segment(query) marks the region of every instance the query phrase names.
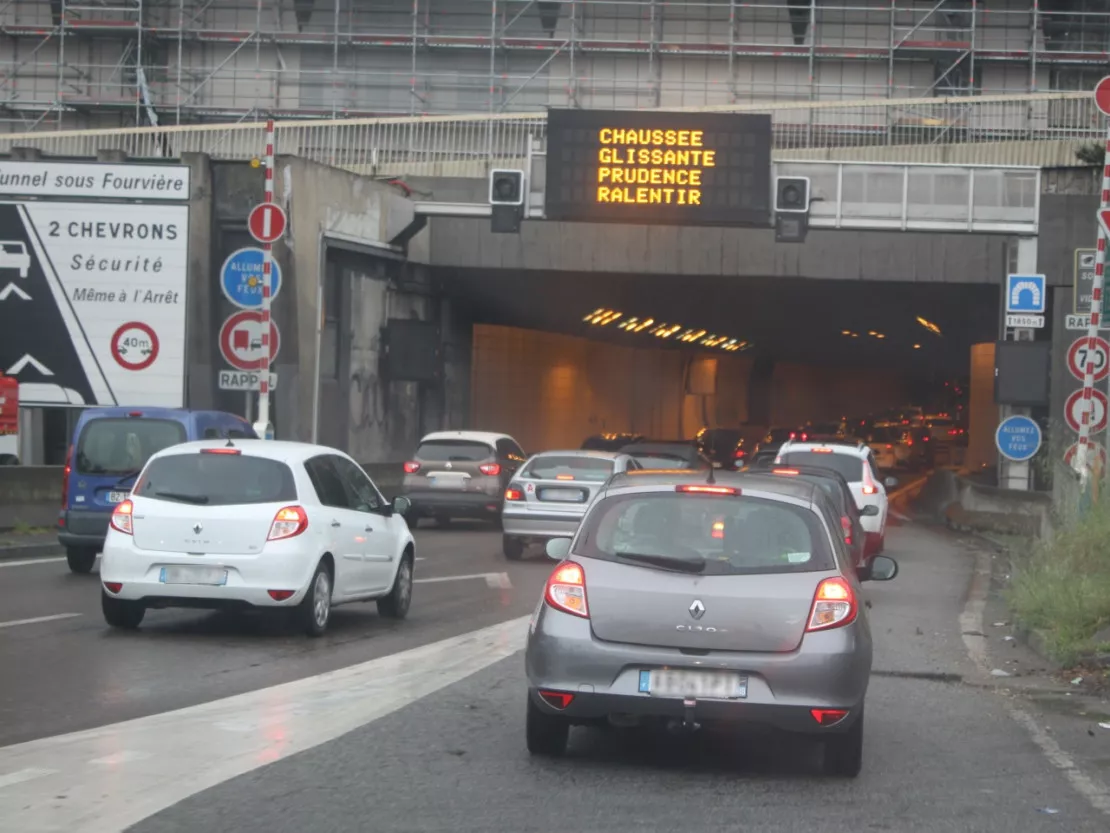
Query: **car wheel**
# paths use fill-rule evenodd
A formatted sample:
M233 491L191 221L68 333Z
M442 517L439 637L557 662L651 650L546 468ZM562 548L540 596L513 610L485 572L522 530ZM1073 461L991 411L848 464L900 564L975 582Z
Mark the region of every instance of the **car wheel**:
M855 722L847 732L827 736L824 741L824 771L826 775L853 778L859 776L862 766L864 715L862 706Z
M569 736L569 722L564 718L543 713L535 704L529 694L527 701L526 738L528 751L534 755L558 757L565 753Z
M66 547L66 557L68 565L71 571L76 574L88 574L94 565L98 551L94 548L82 547L78 548Z
M145 616L145 608L140 602L115 598L102 589L102 610L105 621L109 626L120 629L133 630L137 629Z
M410 552L406 551L402 558L393 586L387 596L377 600L378 613L385 617L401 620L406 617L410 606L413 586L413 559Z
M519 538L507 535L503 535L503 553L506 559L516 561L521 559L524 551L524 542Z
M297 609L297 616L300 626L308 637L321 637L326 631L330 619L332 587L332 576L327 566L322 560L315 572L303 599Z

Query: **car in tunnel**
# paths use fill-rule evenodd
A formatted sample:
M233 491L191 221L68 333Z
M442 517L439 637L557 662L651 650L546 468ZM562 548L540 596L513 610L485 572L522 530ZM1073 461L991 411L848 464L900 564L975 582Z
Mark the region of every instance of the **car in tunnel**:
M907 463L910 457L910 448L904 444L904 431L901 425L884 423L876 425L866 436L867 445L871 448L877 466L880 470L889 471Z
M702 427L695 436L694 444L700 453L708 459L715 468L722 468L735 470L743 467L749 452L742 431L737 428L714 428Z
M627 445L620 449L620 453L633 457L643 469L660 470L704 470L713 468L712 462L700 452L695 444L689 441L666 441L650 440Z
M511 560L520 560L527 544L574 534L588 506L610 477L643 468L634 458L626 454L607 452L573 450L545 452L531 456L506 489L502 513L503 556Z
M592 435L584 440L581 446L581 450L588 450L617 452L626 445L646 440L643 435L631 433L618 433L610 432Z
M885 533L888 514L888 500L886 489L896 487L899 481L892 476L882 477L871 448L863 441L845 440L840 442L788 442L781 447L775 464L790 467L816 466L835 470L847 481L861 515L861 521L865 534L865 551L868 556L880 553L885 549Z
M401 491L408 499L410 506L406 519L414 528L422 517L433 517L440 526L447 526L455 518L478 519L500 523L504 494L512 478L528 458L518 443L508 434L476 431L444 431L431 433L423 437L412 459L404 464L404 477Z
M612 725L622 727L662 724L679 733L745 724L815 736L824 746L824 772L853 778L862 770L864 710L872 662L872 637L861 587L843 538L837 510L826 492L812 481L762 473L642 472L613 478L589 508L575 536L549 540L546 553L556 562L531 621L526 647L526 745L532 755L559 756L566 751L572 726ZM889 580L898 573L895 561L878 556L868 579ZM719 535L707 518L725 518Z

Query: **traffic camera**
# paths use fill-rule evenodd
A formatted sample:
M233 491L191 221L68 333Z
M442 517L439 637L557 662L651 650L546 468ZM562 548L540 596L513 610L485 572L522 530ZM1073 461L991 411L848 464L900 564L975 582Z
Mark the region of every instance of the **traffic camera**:
M524 212L524 201L526 185L524 172L520 170L495 169L490 172L489 187L489 201L491 208L491 233L518 233Z
M806 177L776 177L775 184L775 200L774 209L776 213L808 213L810 205L810 179Z

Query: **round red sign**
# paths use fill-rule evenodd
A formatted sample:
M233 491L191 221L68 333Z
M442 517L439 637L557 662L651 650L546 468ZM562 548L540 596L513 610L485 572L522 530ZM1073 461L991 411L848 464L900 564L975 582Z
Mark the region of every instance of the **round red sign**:
M1093 380L1097 382L1106 378L1110 373L1110 343L1100 337L1095 338L1095 350L1088 350L1089 340L1085 335L1074 341L1070 347L1067 356L1069 369L1073 376L1083 382L1087 363L1093 360Z
M1103 445L1095 443L1090 445L1095 451L1100 464L1099 471L1106 471L1107 455L1106 449ZM1073 465L1075 457L1078 452L1079 444L1074 442L1069 448L1064 456L1064 463L1070 466Z
M110 347L111 353L116 362L126 370L139 371L150 367L158 357L159 349L159 341L155 332L149 325L141 322L128 322L118 327L111 338Z
M248 230L254 239L262 243L272 243L281 237L286 227L286 215L281 207L272 203L262 203L254 207L251 211L248 218Z
M256 310L241 310L231 315L222 325L219 336L219 345L221 353L229 365L236 369L246 371L262 370L264 356L262 338L263 329L261 312ZM271 318L269 337L269 360L271 364L276 360L280 346L280 334L277 326Z
M1106 429L1107 423L1107 396L1097 389L1092 389L1091 410L1089 420L1090 429L1089 434L1092 436ZM1083 404L1083 388L1072 393L1066 401L1064 413L1067 424L1075 432L1079 433Z
M1102 114L1110 117L1110 76L1106 76L1099 81L1095 88L1094 95L1096 105Z

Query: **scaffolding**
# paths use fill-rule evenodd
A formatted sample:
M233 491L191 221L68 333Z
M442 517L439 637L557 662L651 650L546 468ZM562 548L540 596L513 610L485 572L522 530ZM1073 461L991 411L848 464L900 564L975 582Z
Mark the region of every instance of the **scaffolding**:
M269 116L286 119L527 113L553 106L612 108L702 107L771 102L821 102L996 95L1091 89L1110 63L1110 3L1103 0L519 0L0 0L0 123L9 132L243 121Z

